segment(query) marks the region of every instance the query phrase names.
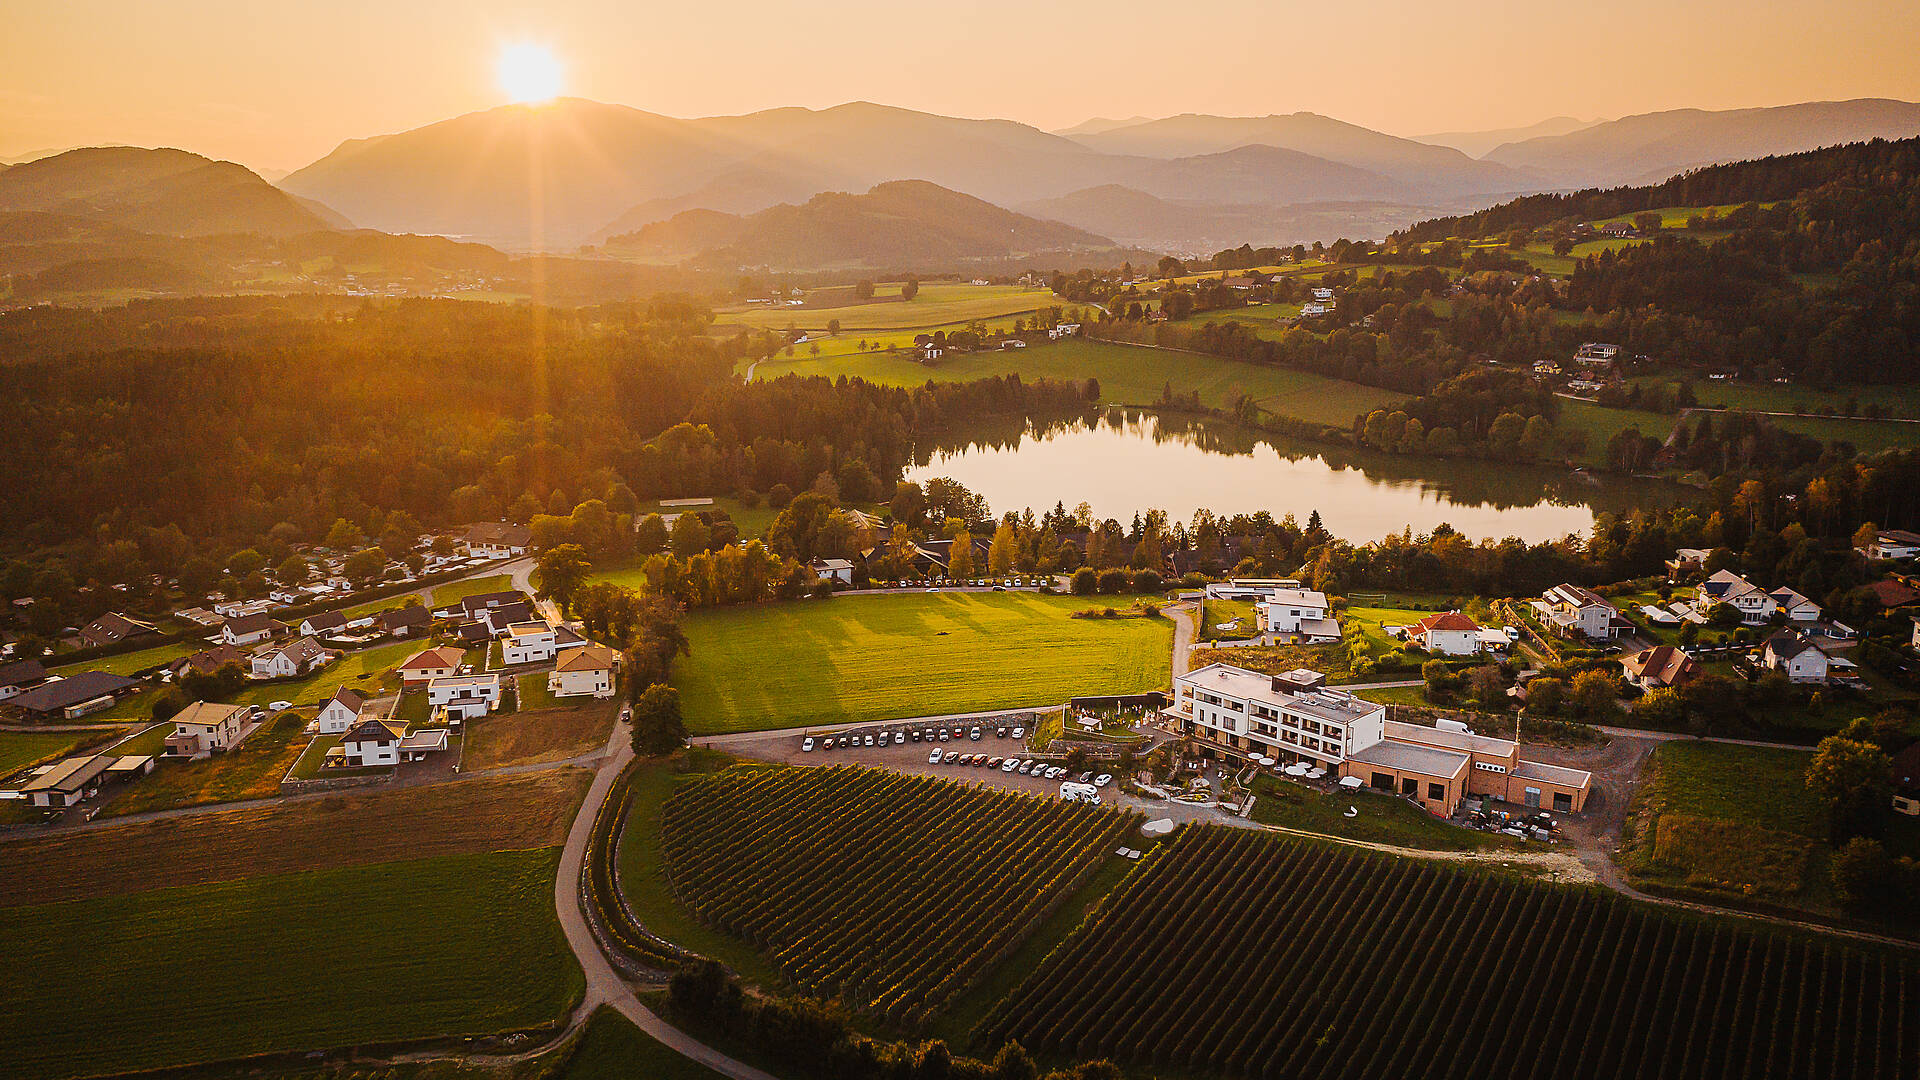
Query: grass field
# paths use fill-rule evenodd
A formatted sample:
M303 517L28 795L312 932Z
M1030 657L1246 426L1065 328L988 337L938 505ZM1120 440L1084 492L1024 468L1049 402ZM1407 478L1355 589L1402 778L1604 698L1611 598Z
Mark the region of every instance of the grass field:
M874 354L831 359L783 361L760 364L756 377L767 378L789 373L859 377L878 384L913 386L929 381L956 382L1017 373L1026 379L1098 380L1103 404L1149 404L1159 401L1168 384L1177 392L1198 391L1204 405L1226 407L1240 394L1251 395L1268 413L1342 427L1351 423L1355 415L1403 401L1406 395L1296 370L1253 364L1195 353L1089 340L1069 340L1017 350L958 354L927 366L901 356Z
M1429 850L1469 850L1498 846L1513 846L1510 839L1469 830L1439 821L1406 800L1368 790L1322 793L1288 781L1263 776L1255 782L1256 800L1250 817L1258 823L1296 829L1355 840ZM1357 811L1355 818L1344 815L1349 806Z
M1920 424L1908 422L1818 417L1767 417L1769 421L1784 430L1795 432L1827 442L1845 441L1851 443L1857 452L1871 454L1890 449L1920 447Z
M1699 404L1775 412L1818 412L1824 409L1844 410L1851 400L1862 409L1877 405L1886 409L1891 416L1920 417L1920 392L1909 386L1838 385L1830 387L1743 381L1717 381L1700 379L1692 382L1694 395ZM1658 376L1644 381L1672 381L1672 376Z
M1164 619L1085 620L1068 617L1088 605L1084 598L1018 593L942 593L868 596L692 612L684 622L692 653L678 663L675 679L690 732L718 733L1053 704L1075 695L1132 692L1168 685L1172 624Z
M1209 599L1204 601L1203 614L1198 637L1202 640L1234 640L1254 637L1260 633L1258 614L1253 601ZM1233 629L1222 629L1220 624L1234 624Z
M1048 290L1013 286L978 286L943 283L924 283L914 301L899 301L899 286L881 286L875 291L878 302L830 308L792 308L761 305L730 308L716 313L716 326L736 325L778 330L791 326L812 330L824 330L830 320L838 319L844 333L866 330L914 329L1022 314L1065 303Z
M562 760L598 750L607 744L621 699L557 701L545 690L546 672L519 676L520 705L515 713L469 722L464 729L465 747L462 768L468 772L503 766Z
M454 603L467 597L485 593L507 591L513 588L510 574L504 573L470 578L435 586L432 592L431 606L437 609Z
M303 730L307 719L290 711L270 718L234 750L197 761L160 761L151 775L134 781L102 808L100 816L109 817L212 803L271 797L279 792L279 783L306 745Z
M1555 425L1559 431L1580 430L1586 434L1585 450L1573 457L1589 464L1604 464L1608 440L1630 427L1637 427L1643 436L1663 440L1676 423L1676 417L1642 410L1606 408L1586 402L1561 399L1559 416Z
M80 671L96 670L129 677L137 672L189 655L206 647L199 639L156 646L151 648L108 656L89 661L48 668L52 672L70 674Z
M66 731L53 730L29 732L0 732L0 780L31 766L66 756L84 746L119 737L115 733L98 731Z
M19 839L0 845L0 864L10 868L0 879L0 908L99 897L153 888L203 884L253 874L275 874L439 855L543 847L560 844L592 777L585 769L555 769L521 776L468 779L413 788L339 793L322 798L119 825L114 828Z
M536 1026L561 1016L581 994L584 983L553 914L552 891L558 848L449 856L268 876L11 909L0 927L0 954L32 978L16 978L0 1001L0 1076L45 1078L217 1061L252 1054L455 1034L483 1034Z
M595 1012L569 1057L553 1076L553 1080L721 1080L721 1075L675 1052L651 1037L609 1006L604 1006Z

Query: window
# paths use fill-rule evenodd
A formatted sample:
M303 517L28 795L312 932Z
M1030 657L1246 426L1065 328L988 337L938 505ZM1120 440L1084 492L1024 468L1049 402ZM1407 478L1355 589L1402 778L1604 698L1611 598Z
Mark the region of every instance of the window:
M1387 791L1393 791L1393 778L1390 774L1375 772L1370 775L1370 786L1378 790Z
M1418 780L1413 777L1402 778L1401 785L1401 795L1412 796L1417 795L1418 791Z
M1571 794L1557 791L1553 796L1553 808L1556 812L1571 813L1573 809L1573 802Z
M1427 799L1436 802L1444 802L1446 797L1444 784L1429 782Z

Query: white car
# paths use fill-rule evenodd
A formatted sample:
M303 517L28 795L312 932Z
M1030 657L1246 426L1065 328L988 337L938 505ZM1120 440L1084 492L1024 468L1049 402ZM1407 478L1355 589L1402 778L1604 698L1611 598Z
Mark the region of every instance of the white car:
M937 749L929 753L928 762L931 765L936 765L941 763L942 759L942 752Z
M1015 739L1020 739L1024 738L1024 728L1016 726L1011 733L1011 737Z
M812 737L808 737L803 740L801 749L805 752L812 752L815 748L815 742Z
M906 743L907 739L906 733L904 731L900 732L895 732L893 740L894 745L902 745Z
M278 712L284 711L293 707L291 701L281 700L270 702L268 707L271 711Z
M869 734L864 737L864 745L870 747L875 746L875 740L873 735Z
M1099 774L1093 781L1093 785L1097 788L1103 788L1107 786L1112 782L1113 778L1110 774Z
M1005 773L1012 773L1019 767L1020 763L1019 759L1007 758L1001 766L1001 771Z

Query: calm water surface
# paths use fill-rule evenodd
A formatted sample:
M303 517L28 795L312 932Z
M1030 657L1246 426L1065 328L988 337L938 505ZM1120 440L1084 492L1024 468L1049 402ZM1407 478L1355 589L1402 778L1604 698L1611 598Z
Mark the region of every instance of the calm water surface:
M1062 501L1069 509L1084 499L1097 517L1129 521L1137 510L1164 509L1173 520L1187 521L1202 507L1223 515L1268 510L1277 518L1291 512L1302 522L1317 509L1330 532L1353 541L1374 539L1409 528L1419 535L1444 522L1471 538L1515 536L1535 543L1589 530L1598 511L1620 512L1684 503L1693 492L1681 485L1619 478L1602 479L1565 469L1470 460L1419 459L1290 442L1227 424L1191 422L1152 414L1114 410L1086 420L963 437L929 448L907 473L912 481L948 476L986 497L995 514L1031 507L1038 514Z

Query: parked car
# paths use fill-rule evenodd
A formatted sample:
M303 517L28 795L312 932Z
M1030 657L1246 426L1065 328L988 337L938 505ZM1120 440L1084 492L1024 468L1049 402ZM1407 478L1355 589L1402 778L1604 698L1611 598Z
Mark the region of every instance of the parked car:
M915 729L910 734L912 741L922 741L922 731Z
M992 768L999 768L1004 759L999 756L994 756L987 759L987 767Z
M995 729L995 737L999 738L1003 738L1007 737L1009 730L1007 726L1001 725Z
M1020 726L1015 726L1011 733L1011 737L1017 739L1024 739L1024 728Z
M973 766L978 768L987 766L987 757L983 754L975 754L973 757Z
M1015 771L1021 775L1029 775L1032 765L1031 761L1022 760Z
M938 741L943 743L949 741L950 737L947 731L941 730L938 735Z
M1011 758L1006 758L1001 765L1001 771L1007 773L1011 773L1015 771L1021 763L1019 759Z
M1094 778L1093 783L1096 788L1103 788L1111 783L1114 778L1109 774L1102 773Z
M959 756L957 752L953 751L947 751L943 757L943 763L950 765L957 761Z
M281 700L277 700L270 703L267 707L274 712L280 712L293 708L291 701Z
M864 745L870 747L875 746L875 740L873 734L867 734L864 738Z
M975 741L981 740L982 736L981 728L975 727L970 730L968 737L972 740Z
M805 752L810 752L814 750L815 746L815 741L812 737L808 737L803 740L801 749Z
M837 739L835 744L837 748L845 748L851 744L848 736L841 736Z
M942 760L942 753L937 749L929 753L928 763L935 765L940 764Z
M905 732L895 732L893 741L895 745L904 745L907 740Z

